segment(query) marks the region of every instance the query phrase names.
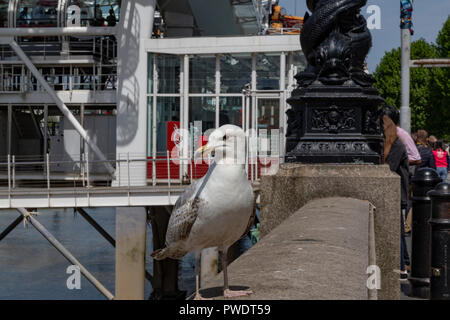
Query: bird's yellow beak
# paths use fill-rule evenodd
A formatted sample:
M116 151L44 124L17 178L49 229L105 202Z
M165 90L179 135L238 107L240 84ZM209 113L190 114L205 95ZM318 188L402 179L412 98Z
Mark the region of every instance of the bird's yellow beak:
M206 156L211 153L215 150L215 146L213 146L208 144L199 148L195 151L195 155L199 155L203 157Z

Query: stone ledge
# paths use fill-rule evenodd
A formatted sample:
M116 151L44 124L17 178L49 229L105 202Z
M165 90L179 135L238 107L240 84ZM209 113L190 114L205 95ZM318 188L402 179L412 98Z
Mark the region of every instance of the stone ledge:
M368 298L366 269L368 265L368 235L369 203L364 201L346 198L330 198L312 201L292 215L247 252L229 266L229 280L232 289L249 287L255 294L238 299L248 299L263 300L267 299L306 300L327 299L364 300ZM223 275L221 274L206 280L202 294L206 297L222 298Z
M375 218L376 261L382 272L382 288L378 293L378 299L399 299L400 295L397 271L400 265L400 176L390 171L388 165L346 164L281 164L279 172L275 175L261 177L261 231L262 237L267 235L291 215L312 200L333 197L344 197L370 201L376 207Z

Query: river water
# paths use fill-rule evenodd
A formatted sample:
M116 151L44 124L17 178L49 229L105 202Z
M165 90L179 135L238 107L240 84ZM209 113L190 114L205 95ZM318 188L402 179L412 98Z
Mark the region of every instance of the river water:
M81 290L68 290L66 283L69 276L66 271L70 264L32 225L25 226L21 224L0 242L0 300L9 299L56 299L71 300L75 299L92 300L103 300L106 298L85 278L81 276ZM41 210L37 219L114 295L115 289L115 250L92 226L87 223L81 215L74 213L73 209ZM180 290L187 290L189 294L195 290L194 254L188 254L181 262L180 267L179 284ZM114 237L115 233L115 208L97 208L86 210L106 231ZM0 233L19 216L17 211L0 210ZM147 227L147 270L153 273L153 262L148 253L153 252L151 227ZM152 290L150 283L146 280L145 297L148 298Z

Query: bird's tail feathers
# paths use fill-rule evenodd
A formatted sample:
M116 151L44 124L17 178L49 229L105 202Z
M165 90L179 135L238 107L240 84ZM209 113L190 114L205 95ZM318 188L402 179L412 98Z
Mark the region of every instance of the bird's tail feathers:
M167 248L162 248L164 249L158 249L151 253L151 257L157 260L162 260L166 258L167 258Z
M161 249L158 249L151 253L151 257L155 259L156 260L162 260L167 258L174 259L180 259L184 257L187 253L187 251L183 248L176 245L172 245Z

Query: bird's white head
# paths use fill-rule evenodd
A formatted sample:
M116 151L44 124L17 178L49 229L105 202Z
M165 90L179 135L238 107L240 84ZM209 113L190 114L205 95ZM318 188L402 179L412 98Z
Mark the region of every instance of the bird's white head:
M214 157L217 164L236 164L245 165L245 133L243 129L234 125L227 124L222 126L215 130L209 135L207 144L196 151L196 154L200 154L204 158L209 154L214 153Z

